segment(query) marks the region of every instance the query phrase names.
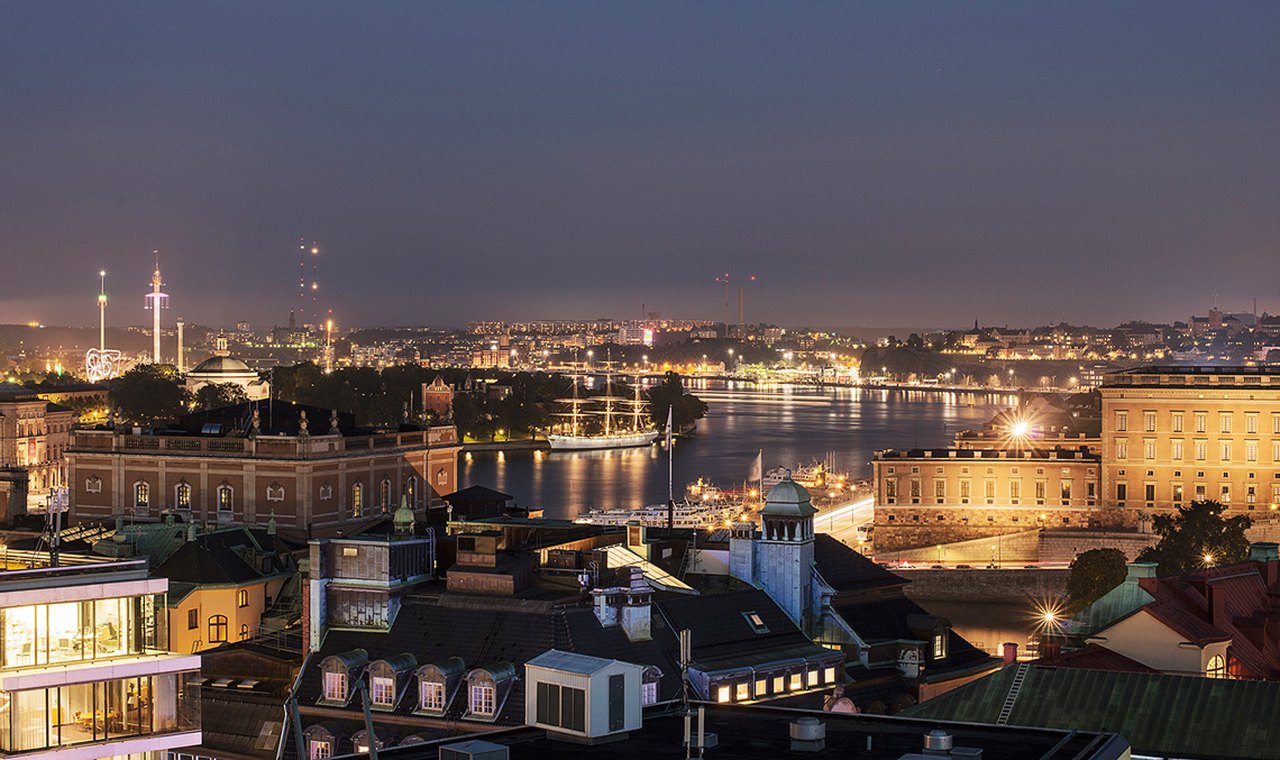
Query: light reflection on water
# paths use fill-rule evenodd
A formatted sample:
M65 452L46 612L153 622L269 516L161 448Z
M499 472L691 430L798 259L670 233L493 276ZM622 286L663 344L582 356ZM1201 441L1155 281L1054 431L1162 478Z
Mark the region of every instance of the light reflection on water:
M780 386L763 388L734 382L690 380L686 385L710 404L708 417L700 422L698 435L676 442L673 469L678 497L686 484L701 476L726 487L743 483L757 450L763 449L765 467L806 463L833 455L837 467L849 470L855 476L869 476L872 452L882 448L941 447L949 444L957 430L982 424L997 410L1017 403L1010 394L937 392ZM638 507L665 501L667 489L667 452L657 445L646 448L608 451L540 453L521 451L497 453L476 452L460 464L461 485L482 484L513 495L519 505L545 508L547 517L568 517L590 508Z

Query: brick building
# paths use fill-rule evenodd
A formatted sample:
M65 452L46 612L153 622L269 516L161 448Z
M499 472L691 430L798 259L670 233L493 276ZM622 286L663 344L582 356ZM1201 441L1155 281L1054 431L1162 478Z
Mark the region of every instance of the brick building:
M393 511L403 497L418 515L445 505L440 495L456 490L458 439L454 426L384 431L355 428L349 415L278 401L267 404L245 404L184 416L175 427L154 431L121 428L76 430L68 453L72 517L76 521L96 520L117 515L152 520L165 510L176 510L185 517L206 523L265 523L273 514L280 528L320 536L366 521L370 516Z

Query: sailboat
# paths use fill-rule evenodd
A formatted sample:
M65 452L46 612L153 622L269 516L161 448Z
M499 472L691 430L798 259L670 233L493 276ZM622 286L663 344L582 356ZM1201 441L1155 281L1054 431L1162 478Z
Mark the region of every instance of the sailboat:
M639 378L636 379L634 398L630 400L611 396L611 375L606 373L604 396L585 399L578 398L577 375L573 379L573 398L560 400L572 407L567 415L570 419L569 433L551 433L547 437L551 450L591 450L640 447L651 445L657 438L660 432L647 421L648 415L643 413L646 403L642 400ZM603 415L603 433L583 433L581 424L583 415ZM621 414L615 410L615 405L631 405L630 414ZM617 417L630 417L630 426L616 424ZM584 410L582 406L597 407Z

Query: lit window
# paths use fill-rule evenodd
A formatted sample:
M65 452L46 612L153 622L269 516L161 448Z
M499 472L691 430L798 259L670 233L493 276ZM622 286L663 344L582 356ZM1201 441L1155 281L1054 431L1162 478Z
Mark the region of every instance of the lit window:
M248 624L242 624L240 627L239 638L243 641L249 639L251 634L250 628Z
M495 691L493 686L487 685L475 685L471 687L470 711L474 714L484 716L490 716L494 715L496 709L495 704Z
M209 618L208 625L208 639L210 643L221 643L227 641L228 633L228 618L223 615L214 615Z
M217 508L219 512L228 512L232 511L233 505L233 488L228 484L224 483L217 488Z
M136 508L145 508L149 507L149 485L145 482L137 482L134 487L134 500Z
M395 702L395 678L373 676L370 680L370 696L372 703L379 706L388 707L393 706Z
M944 659L947 655L947 635L943 633L934 634L933 641L933 659Z
M803 687L802 673L795 673L790 675L789 689L793 691L802 689Z
M785 678L782 676L773 677L773 693L780 694L785 691Z
M347 676L346 672L336 671L325 671L323 681L323 696L325 701L345 703L348 695Z
M444 710L445 704L445 685L439 682L425 681L420 682L419 686L420 690L420 706L422 710L439 712Z
M722 686L718 688L716 701L720 703L726 703L730 701L731 690L729 686Z
M1227 677L1226 664L1224 657L1221 655L1213 655L1209 660L1205 669L1205 674L1207 678L1223 679Z
M360 517L363 513L363 487L362 483L357 482L352 484L351 499L352 517Z
M642 686L642 705L649 705L656 704L658 700L658 696L657 683L644 683Z
M814 687L820 685L820 670L815 669L808 672L808 687Z
M176 486L175 493L175 502L178 509L190 509L191 505L191 486L185 482L181 482Z
M237 603L239 608L244 608L249 606L249 593L247 589L240 589L237 594Z
M309 743L309 760L324 760L332 756L332 746L330 742L312 739Z
M743 682L736 685L736 701L744 701L750 699L751 695L750 690L750 682Z
M768 680L763 678L756 680L754 684L754 693L756 698L764 697L768 692Z
M381 480L379 487L379 505L382 511L388 511L390 507L391 497L391 483L389 479L385 478Z
M836 669L833 667L826 667L823 672L823 682L826 684L831 684L835 682L836 674Z

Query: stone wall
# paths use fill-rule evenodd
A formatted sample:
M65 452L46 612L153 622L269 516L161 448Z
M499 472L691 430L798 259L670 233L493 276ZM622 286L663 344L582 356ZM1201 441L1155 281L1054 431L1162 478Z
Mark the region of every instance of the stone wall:
M1037 561L1039 554L1040 530L1033 529L1020 532L891 552L875 552L876 559L882 561L905 561L924 564L941 563L953 564L960 563L984 566L994 561L1001 563L1020 563Z
M904 569L897 572L911 582L905 588L907 595L914 600L976 600L1027 603L1029 608L1037 601L1045 601L1060 597L1065 593L1068 571L1064 569L1048 570L1001 569L997 570L978 569L962 570Z
M1090 531L1045 531L1040 535L1039 562L1070 562L1079 554L1085 551L1103 548L1114 548L1123 551L1128 561L1134 561L1143 549L1154 544L1158 537L1150 533Z
M969 506L881 505L877 504L874 517L874 539L877 554L888 553L982 539L989 539L1040 529L1054 530L1083 528L1092 529L1129 529L1136 524L1137 512L1132 510L1037 506L1018 507L991 505Z

